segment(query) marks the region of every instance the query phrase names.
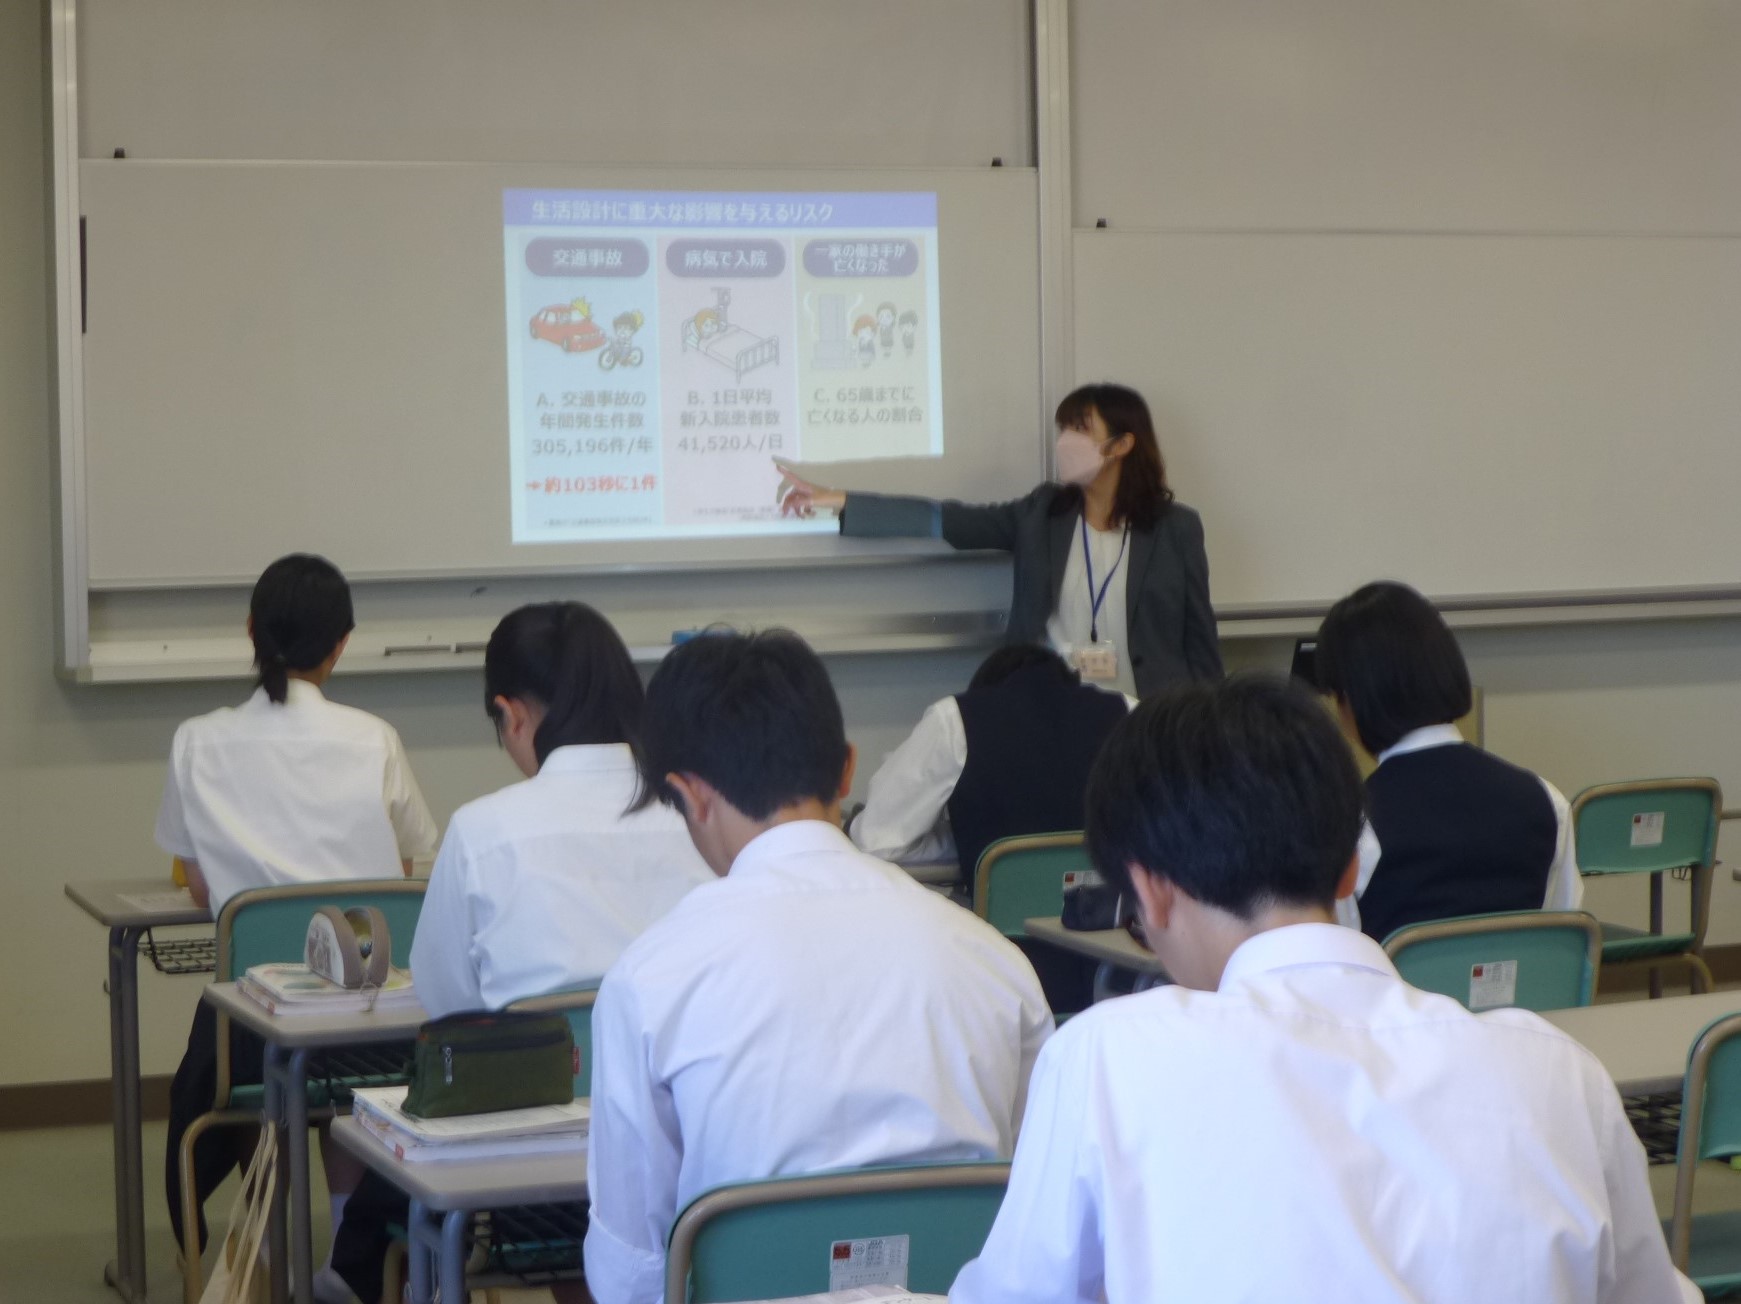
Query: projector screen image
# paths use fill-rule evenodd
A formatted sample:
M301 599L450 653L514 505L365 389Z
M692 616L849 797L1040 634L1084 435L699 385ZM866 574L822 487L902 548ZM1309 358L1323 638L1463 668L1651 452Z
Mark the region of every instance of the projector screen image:
M832 521L780 519L776 457L809 464L943 454L935 193L774 193L509 190L503 192L513 541L519 543L657 539L834 530Z

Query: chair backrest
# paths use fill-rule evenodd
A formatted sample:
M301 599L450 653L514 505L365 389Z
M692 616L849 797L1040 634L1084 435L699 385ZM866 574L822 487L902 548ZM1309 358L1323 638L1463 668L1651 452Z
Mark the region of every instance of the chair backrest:
M990 844L981 855L976 867L974 890L974 911L1008 937L1025 937L1025 919L1040 916L1057 916L1062 913L1065 874L1091 870L1081 831L1074 831L1003 838Z
M573 1088L576 1098L589 1097L592 1072L592 1014L597 995L597 987L551 993L512 1002L508 1008L514 1011L537 1012L561 1011L568 1016L577 1053Z
M906 1288L921 1293L945 1294L962 1266L980 1253L1001 1204L1010 1166L1000 1162L865 1169L721 1186L698 1196L677 1218L669 1238L665 1296L666 1304L712 1304L716 1301L770 1299L827 1292L835 1255L849 1256L853 1244L887 1237L906 1237Z
M1722 796L1719 784L1711 778L1680 778L1606 784L1584 789L1570 804L1578 871L1585 875L1652 873L1685 868L1710 867L1714 862Z
M1722 1016L1705 1027L1691 1045L1684 1085L1673 1207L1669 1235L1671 1255L1678 1269L1687 1270L1691 1249L1693 1186L1698 1163L1741 1155L1741 1013ZM1739 1273L1728 1282L1698 1282L1707 1292L1717 1286L1741 1283Z
M232 981L253 965L301 961L309 922L320 905L344 907L373 906L381 909L388 923L393 965L406 967L427 884L423 880L401 879L336 881L270 886L237 893L226 902L216 921L216 981ZM230 1088L228 1019L220 1013L217 1024L217 1107L226 1105Z
M1469 916L1404 926L1385 939L1384 948L1405 980L1417 988L1446 995L1475 1010L1510 1006L1539 1011L1588 1005L1593 999L1602 943L1600 925L1593 915L1580 911L1527 911Z

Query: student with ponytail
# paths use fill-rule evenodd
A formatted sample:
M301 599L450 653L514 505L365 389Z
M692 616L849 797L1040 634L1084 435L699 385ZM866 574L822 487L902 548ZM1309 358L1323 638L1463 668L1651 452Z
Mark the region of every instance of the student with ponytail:
M438 834L394 729L364 711L328 702L322 692L354 626L350 589L339 570L322 557L295 553L271 563L253 588L247 625L259 678L248 701L186 721L177 729L155 834L160 848L185 861L191 893L215 915L240 890L293 883L387 878L410 873L411 861L432 851ZM187 1050L171 1089L166 1179L171 1218L179 1240L182 1233L178 1183L180 1141L189 1123L212 1104L216 1070L216 1029L212 1008L202 1003L196 1012ZM195 1144L194 1159L201 1204L237 1162L231 1133L212 1133ZM258 1081L259 1043L238 1038L232 1050L232 1078ZM337 1208L354 1177L329 1166L328 1176Z
M485 652L484 705L501 745L526 779L459 808L443 837L410 955L414 985L431 1019L467 1010L499 1009L523 997L596 984L630 942L712 873L695 850L681 815L659 805L628 813L637 795L637 769L629 745L639 725L644 691L624 642L598 611L574 601L523 606L502 618ZM390 1226L405 1221L405 1197L383 1179L369 1176L359 1186L334 1245L333 1266L361 1300L379 1299Z

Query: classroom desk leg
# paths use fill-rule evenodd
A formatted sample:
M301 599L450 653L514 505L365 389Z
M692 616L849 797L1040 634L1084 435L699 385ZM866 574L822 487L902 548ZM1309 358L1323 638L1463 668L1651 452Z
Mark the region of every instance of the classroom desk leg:
M431 1215L414 1199L410 1204L407 1226L407 1242L410 1304L431 1304L435 1297L432 1267L434 1256L432 1252L439 1244L432 1246Z
M466 1300L466 1258L465 1235L471 1221L470 1210L450 1210L444 1214L442 1222L438 1284L438 1299L444 1300Z
M109 931L108 960L108 988L111 1030L112 1116L115 1174L116 1260L105 1268L104 1279L128 1304L145 1304L147 1297L144 1240L143 1179L137 991L137 958L140 930L116 926Z
M290 1136L285 1125L284 1051L268 1042L264 1050L263 1083L263 1114L266 1125L277 1129L280 1161L276 1166L274 1189L267 1231L270 1298L273 1304L286 1304L290 1271L286 1218L288 1207L289 1165L285 1156Z
M284 1117L287 1132L290 1206L289 1211L293 1297L297 1304L312 1304L313 1263L307 1074L308 1049L295 1049L287 1056L283 1073Z

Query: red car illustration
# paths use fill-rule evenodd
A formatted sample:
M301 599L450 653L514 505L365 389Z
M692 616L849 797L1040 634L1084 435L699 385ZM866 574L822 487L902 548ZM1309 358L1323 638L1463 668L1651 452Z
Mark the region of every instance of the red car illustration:
M606 344L606 333L591 319L591 308L583 298L568 304L553 305L542 309L530 321L530 331L532 339L541 339L556 344L566 352L575 353L595 350Z

